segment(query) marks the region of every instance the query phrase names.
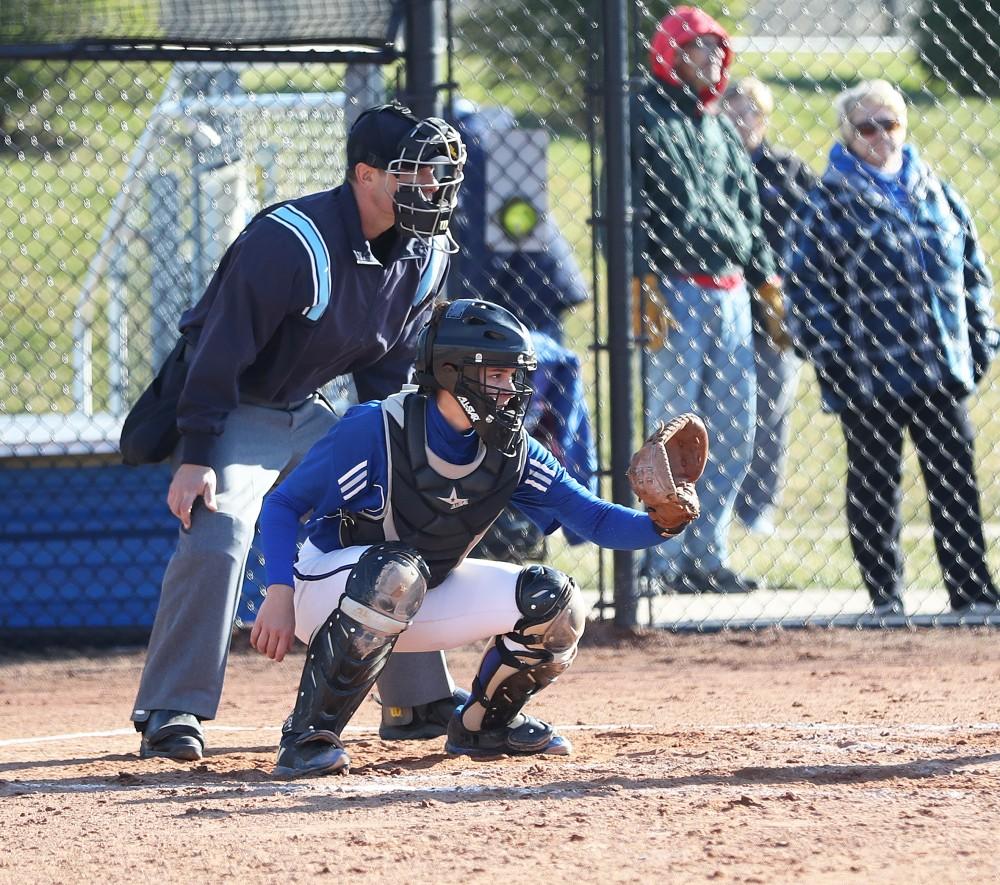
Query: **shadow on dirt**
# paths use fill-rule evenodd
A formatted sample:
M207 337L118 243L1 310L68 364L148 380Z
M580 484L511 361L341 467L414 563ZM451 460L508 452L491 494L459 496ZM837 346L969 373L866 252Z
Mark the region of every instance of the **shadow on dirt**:
M266 769L252 766L215 771L206 763L170 772L120 772L114 776L71 777L37 781L0 781L0 797L88 792L107 793L135 793L134 798L122 799L121 803L159 803L192 806L179 814L209 813L213 815L290 813L413 804L436 804L564 798L597 798L607 794L621 795L623 791L678 790L693 787L739 788L765 785L786 786L797 784L819 786L930 779L952 775L967 767L1000 762L1000 753L921 759L890 765L749 766L728 773L638 777L592 772L580 779L544 780L544 774L558 775L543 764L519 771L527 782L520 785L447 784L429 787L411 787L405 780L415 768L430 768L447 758L441 753L358 767L350 775L285 781L274 780ZM304 800L283 808L267 807L214 808L206 803L242 797L257 798L279 795ZM756 806L768 799L743 799L730 803ZM789 801L807 800L790 792L774 798ZM135 757L107 756L96 761L126 761ZM397 776L403 777L398 785L392 784Z

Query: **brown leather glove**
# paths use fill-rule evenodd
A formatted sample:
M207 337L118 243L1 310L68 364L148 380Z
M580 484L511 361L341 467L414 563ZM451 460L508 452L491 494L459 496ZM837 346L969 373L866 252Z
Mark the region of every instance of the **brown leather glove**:
M647 350L657 350L662 348L670 332L679 330L680 326L670 313L659 290L658 278L652 274L647 274L642 277L632 277L632 303L633 333L636 340L643 340Z
M665 536L675 535L700 514L700 505L695 484L704 472L709 450L709 441L706 427L700 418L688 412L660 425L633 456L627 473L631 486L659 531Z
M757 288L755 295L761 306L761 318L765 331L774 345L778 350L785 351L791 347L792 342L785 325L785 311L783 293L780 280L776 278L772 278Z

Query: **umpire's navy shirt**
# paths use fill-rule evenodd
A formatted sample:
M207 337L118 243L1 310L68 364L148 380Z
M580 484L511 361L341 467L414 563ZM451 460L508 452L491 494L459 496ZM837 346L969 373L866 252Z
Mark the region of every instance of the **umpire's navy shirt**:
M380 263L362 232L358 208L349 183L337 188L267 208L252 220L228 250L200 302L181 317L180 330L198 341L190 354L187 380L179 402L177 423L182 436L182 462L209 465L228 416L243 396L275 404L303 400L335 377L352 373L361 403L397 392L407 380L414 360L417 333L428 319L435 297L442 290L448 267L448 254L419 240L396 235Z

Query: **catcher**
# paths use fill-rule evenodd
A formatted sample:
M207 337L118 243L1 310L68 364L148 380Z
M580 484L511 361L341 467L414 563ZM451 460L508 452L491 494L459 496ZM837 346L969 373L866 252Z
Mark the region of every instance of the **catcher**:
M313 449L266 503L260 522L270 585L250 638L256 650L280 662L296 636L309 645L294 708L284 726L274 774L284 777L346 772L350 761L340 735L391 654L446 649L489 638L468 701L453 713L445 747L452 754L569 754L571 744L550 725L521 712L528 699L570 667L586 620L586 607L573 578L546 566L520 566L465 557L509 501L548 533L562 525L602 546L623 549L647 548L677 534L699 512L694 483L704 467L708 443L703 425L692 416L673 420L652 437L634 459L629 474L651 515L600 500L568 476L552 455L522 430L535 361L528 332L507 310L483 301L463 300L438 306L419 338L415 387L353 409ZM300 518L311 511L307 540L295 555Z

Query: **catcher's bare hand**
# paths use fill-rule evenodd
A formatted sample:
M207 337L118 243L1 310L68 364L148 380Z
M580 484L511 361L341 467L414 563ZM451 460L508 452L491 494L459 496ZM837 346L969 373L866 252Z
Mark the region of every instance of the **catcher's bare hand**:
M203 498L206 509L213 511L217 510L215 495L217 483L215 471L210 467L191 464L182 464L175 473L168 490L167 501L170 510L180 521L185 530L189 530L191 526L191 515L194 502L199 496Z
M276 584L270 586L253 625L250 640L251 646L267 657L277 662L281 662L294 642L295 614L294 616L293 589L290 585Z
M634 492L661 533L668 536L676 534L701 513L695 482L703 475L709 448L708 435L704 424L698 416L689 413L674 418L659 426L634 455L628 470L628 476Z

